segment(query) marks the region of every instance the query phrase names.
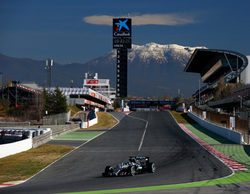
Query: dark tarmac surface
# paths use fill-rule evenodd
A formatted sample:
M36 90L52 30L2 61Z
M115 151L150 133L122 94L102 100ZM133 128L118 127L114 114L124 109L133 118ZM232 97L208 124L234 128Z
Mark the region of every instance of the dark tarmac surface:
M81 145L87 141L79 140L52 140L50 141L46 144L55 145L63 145L77 147Z
M116 127L84 145L69 154L23 184L7 188L0 189L0 193L57 193L98 190L136 187L182 183L203 180L218 178L231 174L231 170L211 155L181 130L172 118L169 112L135 112L129 116L125 116ZM133 177L113 177L109 178L100 176L106 165L115 165L123 161L127 161L130 155L134 155L149 156L151 161L155 161L157 168L156 173L137 175ZM139 120L133 117L141 118ZM151 190L150 193L155 193Z

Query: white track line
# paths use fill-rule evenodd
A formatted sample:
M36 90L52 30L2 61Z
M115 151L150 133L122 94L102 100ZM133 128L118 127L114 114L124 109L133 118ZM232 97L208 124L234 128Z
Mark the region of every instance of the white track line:
M140 120L146 123L143 134L141 139L140 144L138 148L138 151L140 151L142 147L144 140L148 125L148 121L147 120L132 116L128 115L130 117L135 119Z
M140 151L143 143L146 132L148 124L148 120L146 123L146 124L143 135L142 136L141 141L139 146L138 151Z

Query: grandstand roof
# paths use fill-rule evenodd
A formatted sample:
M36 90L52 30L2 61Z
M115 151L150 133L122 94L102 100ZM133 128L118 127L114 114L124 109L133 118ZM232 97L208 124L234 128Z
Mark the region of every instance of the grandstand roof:
M212 83L217 80L224 76L225 82L229 82L233 80L245 69L248 64L248 60L246 56L237 52L233 51L214 49L196 49L192 55L186 66L184 70L185 72L189 72L200 73L203 82L208 83Z
M82 88L71 88L59 87L59 89L62 93L64 95L67 97L69 97L73 95L77 95L84 96L85 99L102 104L111 104L110 99L107 97L101 94L100 93L89 88L84 87ZM54 88L47 88L46 90L50 92L54 92L56 88L52 87Z

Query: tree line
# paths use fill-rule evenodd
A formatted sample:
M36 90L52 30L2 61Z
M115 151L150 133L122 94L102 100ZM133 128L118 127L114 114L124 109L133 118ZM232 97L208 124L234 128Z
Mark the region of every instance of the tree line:
M34 94L33 98L29 100L27 100L21 103L16 106L7 99L6 98L0 99L0 116L5 117L7 116L12 117L23 120L40 120L43 116L47 115L51 115L55 114L64 113L68 111L67 101L65 96L62 93L58 87L57 86L53 93L46 90L44 88L42 94Z

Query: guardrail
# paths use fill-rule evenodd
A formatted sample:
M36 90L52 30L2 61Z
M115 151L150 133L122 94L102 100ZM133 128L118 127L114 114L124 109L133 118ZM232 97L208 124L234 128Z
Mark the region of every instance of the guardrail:
M0 127L8 127L23 126L30 126L31 123L29 122L0 122Z

